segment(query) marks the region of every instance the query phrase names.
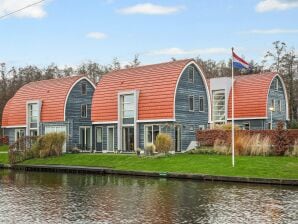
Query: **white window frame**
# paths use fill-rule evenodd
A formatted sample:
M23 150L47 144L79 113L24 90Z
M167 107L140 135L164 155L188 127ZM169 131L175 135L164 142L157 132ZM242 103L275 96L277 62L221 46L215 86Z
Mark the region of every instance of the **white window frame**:
M107 126L107 141L106 148L107 152L114 152L115 150L115 127L113 126ZM110 148L112 147L109 147L109 140L110 136L109 133L109 129L113 129L113 140L112 138L113 142L113 144L112 151Z
M26 132L24 128L17 128L19 129L15 129L15 141L17 141L17 132L23 131L24 135L25 136L26 136Z
M88 104L81 104L81 118L88 118ZM84 117L83 115L82 111L83 113L83 107L85 107L86 111L86 115Z
M194 83L195 81L194 82L195 77L194 72L195 74L194 69L194 67L190 66L188 70L188 82L190 83ZM193 78L190 78L191 77Z
M279 81L280 80L276 79L275 88L276 91L280 90L279 89Z
M188 106L189 112L194 112L195 110L195 99L194 95L189 95L188 98ZM192 110L191 111L190 105L190 101L191 103L190 99L192 98L193 106Z
M222 124L226 123L227 116L226 105L226 95L225 90L220 89L222 90L214 90L212 93L212 120L215 121L213 122L218 124L218 123ZM224 96L224 101L223 99L224 105L224 110L215 110L215 99L214 99L217 93L223 94ZM224 119L220 120L214 119L215 117L215 111L218 112L224 112ZM219 116L218 114L217 116Z
M246 122L242 123L243 130L251 130L251 127L250 122ZM246 129L244 128L247 123L248 125L248 129Z
M205 110L205 97L203 96L199 96L199 112L204 112ZM203 104L203 110L201 110L201 99L203 103L202 106Z
M271 99L271 106L275 112L276 109L275 105L276 107L275 99ZM273 103L273 104L272 105L272 103Z
M30 100L26 102L26 125L27 123L26 134L27 136L31 136L31 131L36 131L37 133L37 137L39 134L40 120L41 108L42 104L41 100ZM36 128L31 128L30 125L29 112L30 114L29 107L30 104L36 104L37 106L38 113L37 118L37 122L36 120L37 126Z
M278 111L281 112L282 112L282 100L280 98L278 101Z
M82 82L81 85L81 95L87 95L87 82ZM83 92L83 86L85 86L85 92Z
M92 133L92 126L79 126L79 141L80 145L82 144L81 141L81 129L84 129L85 133L85 142L86 140L86 129L89 128L90 128L90 147L92 151L93 142Z
M153 133L153 126L158 126L159 128L159 133L161 133L161 125L159 124L146 124L148 125L144 125L144 148L145 148L147 144L154 144ZM148 138L147 140L147 133L148 135L147 131L147 127L151 127L152 135L152 137L151 142L147 142Z
M136 107L135 97L134 93L130 93L132 94L124 94L120 96L121 98L121 113L122 119L131 119L131 118L135 119L135 115ZM126 96L132 96L134 101L133 105L133 109L128 110L124 110L124 106L127 104L131 104L129 103L124 101L125 97ZM128 111L133 112L132 115L133 113L132 117L128 116L125 116L125 111Z

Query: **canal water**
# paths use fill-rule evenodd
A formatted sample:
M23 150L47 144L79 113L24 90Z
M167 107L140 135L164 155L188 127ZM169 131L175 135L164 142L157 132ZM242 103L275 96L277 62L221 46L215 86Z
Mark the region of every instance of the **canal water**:
M17 172L5 170L0 170L0 223L120 223L201 223L298 223L298 188L294 187L228 183L165 179L104 175L65 174L55 173L23 172Z

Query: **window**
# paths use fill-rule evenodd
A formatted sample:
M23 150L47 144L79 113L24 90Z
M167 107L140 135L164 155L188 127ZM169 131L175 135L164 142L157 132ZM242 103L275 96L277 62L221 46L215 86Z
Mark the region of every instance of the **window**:
M188 72L188 82L190 83L194 83L194 68L193 67L189 67Z
M275 86L275 90L278 91L279 89L279 81L280 80L276 79Z
M205 125L199 125L199 130L205 130Z
M243 123L243 130L250 130L250 123Z
M189 96L189 111L193 112L194 110L194 96Z
M28 123L27 126L29 131L29 135L32 136L36 136L38 135L39 121L39 104L37 103L28 103L27 106L27 119Z
M282 104L281 100L278 100L278 106L277 104L278 110L280 113L282 110Z
M86 103L85 105L81 105L81 118L87 118L87 113L88 107Z
M275 110L275 99L271 99L271 106L273 109L274 112Z
M135 105L134 94L130 94L128 95L124 95L121 97L122 103L122 118L134 118L135 109Z
M204 98L205 97L201 96L199 98L199 110L200 112L204 112Z
M216 122L224 122L226 118L225 103L225 92L222 90L216 90L218 91L213 91L213 109L212 107L213 115L213 121Z
M82 95L86 95L87 93L87 86L86 82L83 82L81 85L81 93Z
M146 147L146 145L151 144L155 144L156 138L157 136L160 132L160 126L158 125L146 125L145 128L145 143L144 147Z

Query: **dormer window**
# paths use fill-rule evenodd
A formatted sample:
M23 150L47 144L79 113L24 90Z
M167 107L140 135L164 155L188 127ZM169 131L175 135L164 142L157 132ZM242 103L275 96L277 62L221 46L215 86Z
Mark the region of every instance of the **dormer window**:
M39 111L40 106L40 102L38 101L31 101L27 103L27 126L28 130L27 135L32 136L37 136L39 132L40 113L40 109Z
M193 67L189 67L188 72L188 82L190 83L194 83L194 68Z
M87 86L86 82L83 82L81 85L81 93L82 95L86 95L87 93Z

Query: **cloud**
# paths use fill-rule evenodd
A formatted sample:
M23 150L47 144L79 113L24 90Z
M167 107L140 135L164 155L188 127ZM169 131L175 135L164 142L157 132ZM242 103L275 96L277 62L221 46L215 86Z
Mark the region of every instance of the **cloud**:
M240 33L249 34L263 34L267 35L282 34L298 34L298 29L255 29L253 30L240 32Z
M230 49L222 48L210 48L200 49L186 50L178 48L165 48L167 49L162 49L149 52L147 53L150 55L167 55L171 56L178 55L206 55L223 54L230 54L231 52L231 50Z
M285 10L294 8L298 8L298 0L262 0L257 4L256 8L256 11L261 13L270 11L279 10Z
M105 39L108 37L107 34L100 32L91 32L87 34L86 37L89 38L100 40Z
M21 9L29 5L33 4L37 2L36 0L0 0L0 16L2 16ZM42 2L40 3L32 6L16 13L8 17L14 17L23 18L27 17L28 18L42 18L46 16L47 14L44 8L46 4L46 2Z
M167 15L171 14L176 13L186 8L183 6L163 6L150 3L145 3L143 4L137 4L133 6L128 7L119 9L116 11L119 13L128 15L129 14L136 14L155 15Z

